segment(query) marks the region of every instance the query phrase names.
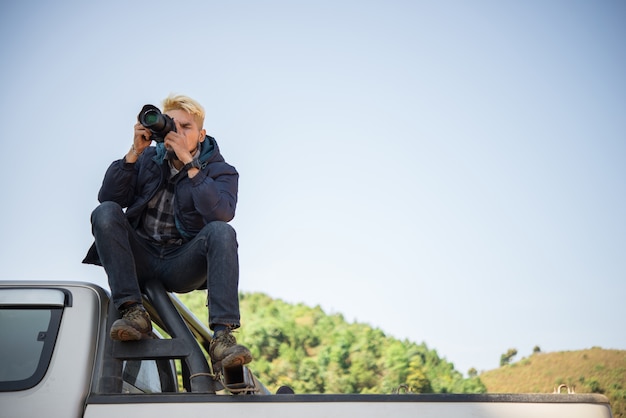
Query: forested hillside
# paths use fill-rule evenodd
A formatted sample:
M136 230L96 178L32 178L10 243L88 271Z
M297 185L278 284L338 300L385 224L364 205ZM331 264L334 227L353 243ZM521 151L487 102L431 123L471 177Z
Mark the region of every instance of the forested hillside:
M419 344L386 336L382 330L358 323L347 323L341 314L328 315L319 307L309 307L302 304L289 304L260 293L241 293L242 328L237 332L238 341L248 346L254 354L254 361L248 366L272 393L281 385L288 385L298 393L391 393L398 390L418 393L551 393L563 383L577 393L603 393L609 398L615 418L626 418L626 351L596 348L580 351L544 353L536 346L534 355L516 362L510 362L517 352L514 348L501 356L502 367L478 375L475 371L467 378L453 368L453 364L439 357L436 351L423 343ZM189 294L177 295L201 320L207 322L206 292L197 291Z
M436 351L427 347L425 343L417 344L406 340L402 341L386 336L382 330L361 323L347 323L341 314L328 315L319 307L312 308L301 304L289 304L260 293L242 293L240 297L242 318L242 328L237 334L238 341L248 346L253 353L254 360L249 367L264 385L273 392L282 385L288 385L298 393L391 393L398 390L419 393L483 393L487 390L478 377L464 378L462 374L454 369L453 364L439 357ZM198 291L178 296L199 318L206 321L207 315L205 304L206 293Z

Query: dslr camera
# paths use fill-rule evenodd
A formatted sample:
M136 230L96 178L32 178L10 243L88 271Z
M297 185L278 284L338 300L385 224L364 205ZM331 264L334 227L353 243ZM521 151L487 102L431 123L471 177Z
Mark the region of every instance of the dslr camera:
M160 109L155 106L149 104L145 104L138 116L138 121L146 128L150 130L151 134L150 139L156 142L164 142L165 136L172 131L176 132L176 126L173 118L165 114L161 113Z

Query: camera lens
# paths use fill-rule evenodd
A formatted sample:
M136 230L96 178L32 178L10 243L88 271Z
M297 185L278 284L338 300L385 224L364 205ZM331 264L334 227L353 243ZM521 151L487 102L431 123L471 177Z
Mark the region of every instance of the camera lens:
M151 125L156 124L159 120L159 113L158 113L154 111L149 111L144 114L144 121L147 125Z

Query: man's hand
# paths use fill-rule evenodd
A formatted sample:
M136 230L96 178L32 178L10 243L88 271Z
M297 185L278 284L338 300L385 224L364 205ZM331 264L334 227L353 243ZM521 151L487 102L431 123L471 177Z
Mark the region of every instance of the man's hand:
M146 128L138 122L134 125L134 135L133 144L131 148L127 154L125 158L126 162L131 163L136 162L138 158L151 143L150 137L152 133Z
M190 149L196 145L195 143L189 143L188 137L184 135L177 132L171 131L165 137L164 146L165 144L166 149L174 151L177 157L183 164L192 160L193 156L191 153Z

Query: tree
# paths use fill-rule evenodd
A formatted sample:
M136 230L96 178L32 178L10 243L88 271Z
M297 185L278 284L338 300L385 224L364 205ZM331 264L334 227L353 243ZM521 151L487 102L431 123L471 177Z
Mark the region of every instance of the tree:
M420 361L416 361L416 358L410 361L406 382L412 392L417 393L432 393L432 388L430 382L424 372Z
M514 356L517 355L517 349L513 348L510 348L506 353L501 355L500 364L501 367L510 364L511 361Z

